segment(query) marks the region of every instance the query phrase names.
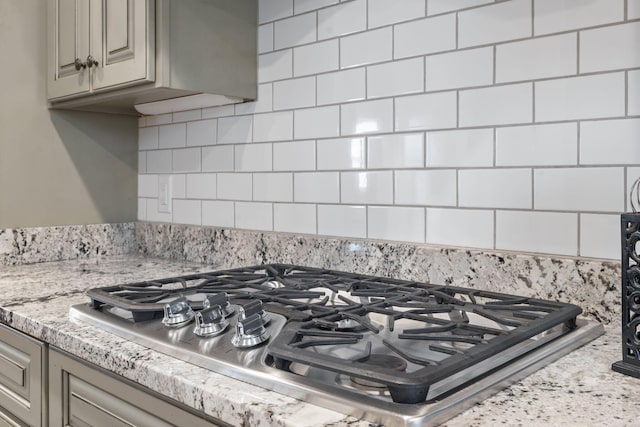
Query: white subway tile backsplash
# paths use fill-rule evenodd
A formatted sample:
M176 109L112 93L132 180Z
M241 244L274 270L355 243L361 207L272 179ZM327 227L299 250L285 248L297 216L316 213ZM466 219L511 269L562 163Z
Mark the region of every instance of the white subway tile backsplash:
M319 205L317 209L318 211L318 233L322 235L351 237L362 238L366 238L366 208L362 206L336 205Z
M493 3L495 0L427 0L427 15L433 15L448 12L486 4Z
M217 175L212 173L204 173L200 174L186 174L186 197L190 199L216 199L217 195Z
M285 50L262 54L258 58L258 82L261 83L288 78L292 77L293 57L292 49Z
M496 249L525 251L530 252L545 252L573 256L577 255L578 249L578 219L576 213L529 212L515 211L496 211Z
M173 150L172 167L172 172L199 172L201 169L201 150L198 146L194 148L189 148Z
M427 167L488 167L493 166L493 129L475 129L473 130L460 130L431 132L427 132L426 161Z
M363 67L336 72L318 75L317 78L317 101L318 105L341 103L345 102L361 100L365 98L366 94L365 71Z
M461 127L495 125L522 123L529 123L533 121L533 90L532 83L517 84L465 90L459 93L459 122Z
M310 43L316 41L316 13L308 13L277 21L274 23L274 46L276 50L293 46Z
M311 107L316 105L316 77L313 76L276 82L273 85L273 107L275 110Z
M355 0L344 3L318 11L318 40L327 39L365 30L367 21L366 11L367 5L367 0Z
M186 146L203 146L216 144L217 140L217 119L209 119L207 120L200 120L186 123Z
M159 148L159 128L156 126L150 127L139 128L138 133L138 138L139 150L150 150Z
M182 199L186 198L186 174L171 174L170 177L172 192L172 198Z
M202 225L206 226L227 227L234 227L235 223L234 220L235 214L233 201L221 201L217 200L213 201L207 200L202 200Z
M363 134L372 133L389 132L393 131L393 99L384 99L382 100L358 102L341 105L341 135Z
M196 110L181 111L172 113L172 122L175 123L193 121L202 119L202 109L194 109Z
M263 23L287 17L293 15L293 0L259 0L258 7L258 19L259 23Z
M456 170L417 170L395 171L395 204L404 205L447 206L456 206L457 183Z
M158 212L158 199L156 198L143 199L146 200L146 220L154 222L172 222L172 214L170 213Z
M219 173L217 176L217 195L218 199L229 200L252 200L252 175L247 173Z
M386 61L392 59L392 27L388 27L366 32L344 37L340 39L340 68L345 68L373 63Z
M512 0L465 11L458 13L458 47L465 47L481 45L529 37L532 35L531 0Z
M335 170L362 169L366 167L366 146L364 137L356 137L352 138L326 139L317 141L317 170Z
M312 234L316 234L316 205L312 204L284 204L278 203L274 205L274 231L295 233Z
M294 113L294 139L308 139L328 137L335 137L339 135L340 110L339 106L329 106L327 107L321 107L296 110Z
M145 125L148 126L157 126L161 125L170 124L172 121L172 114L170 113L166 113L168 114L164 114L152 116L147 116L145 121Z
M426 219L426 242L432 244L465 247L486 248L493 249L494 221L494 215L492 211L486 210L458 209L427 208Z
M503 44L496 46L496 83L524 80L532 80L544 78L572 75L577 74L577 33L571 33L554 36L531 39L517 42Z
M455 14L444 15L401 24L394 26L394 59L422 55L456 49L456 18Z
M456 127L457 115L457 103L456 92L440 92L442 93L425 94L401 97L395 99L395 131L407 131L427 129L443 129Z
M553 33L595 26L624 20L624 0L592 0L588 1L564 0L534 0L534 35Z
M624 119L620 120L587 121L580 123L580 164L596 165L601 164L640 164L640 119Z
M640 51L637 47L640 36L640 22L635 22L631 23L583 31L580 33L580 72L584 73L619 69L640 67Z
M640 176L640 166L636 167L626 167L626 183L625 194L629 195L632 187L635 182ZM627 198L626 207L624 212L633 212L634 210L632 203L635 207L635 210L640 210L640 202L638 199L638 194L634 193L633 195Z
M201 200L179 200L173 199L173 217L172 221L179 224L184 224L201 225Z
M293 73L295 77L314 74L336 70L339 68L339 43L338 38L299 47L294 48Z
M555 124L507 127L496 128L496 166L542 166L577 165L578 130L576 122Z
M624 207L624 167L584 167L582 168L567 168L535 169L534 174L534 208L541 210L582 211L605 212L620 212Z
M628 72L628 87L627 91L628 101L628 115L640 115L640 70Z
M137 215L136 217L138 221L146 221L147 219L147 199L143 198L138 198L137 201Z
M241 116L225 117L218 119L218 144L239 143L247 143L252 141L253 123L253 116L249 115L247 116Z
M289 202L293 200L293 177L292 173L253 173L253 201Z
M257 100L252 102L247 102L235 105L235 114L240 115L268 112L272 111L273 107L273 83L258 84L258 89Z
M253 142L292 140L293 137L293 111L286 111L284 112L257 114L253 116Z
M147 152L147 173L170 173L172 170L172 150L159 150L155 151L151 151Z
M458 187L459 195L459 206L472 207L527 209L532 208L532 178L531 169L525 168L515 168L513 169L492 169L470 170L460 170Z
M307 141L300 141L280 143L273 144L273 169L276 171L314 170L316 162L315 157L315 141L311 140Z
M267 231L273 231L273 208L271 203L245 202L235 202L235 226L238 228L243 229Z
M416 58L412 59L392 62L367 67L367 94L369 98L392 96L414 93L424 91L424 62L423 58Z
M307 172L303 173L294 173L294 201L306 203L339 203L340 199L340 181L338 172Z
M303 13L339 3L339 0L294 0L294 13L297 14Z
M186 146L186 123L179 123L177 124L165 125L159 127L159 148L177 148Z
M222 145L224 146L206 147L202 147L202 171L209 172L225 172L234 170L234 146L230 145Z
M245 144L235 146L235 151L234 155L235 161L235 171L267 171L272 170L272 144Z
M274 47L274 26L273 22L268 24L258 26L258 52L259 54L273 51Z
M426 13L424 0L408 0L398 1L378 0L368 0L368 24L369 28L373 28L383 26L413 19L424 16Z
M226 117L234 115L234 105L227 105L223 106L219 106L203 108L202 111L202 119L210 119L222 117Z
M535 82L535 113L537 122L613 117L625 115L625 84L624 73L611 73L606 74L586 76Z
M627 19L631 20L632 19L636 19L640 18L640 0L627 0Z
M146 152L142 151L138 152L138 173L141 174L147 173L147 163Z
M420 168L424 166L424 133L412 134L394 134L368 137L368 158L367 163L369 169L380 169L385 168L392 169L415 168Z
M475 86L490 85L493 81L493 48L489 47L473 49L428 56L425 58L426 64L426 91L432 91L461 88Z
M345 172L341 173L341 202L349 204L393 204L393 171L376 171L374 172Z
M584 257L603 258L617 260L621 258L620 237L620 215L580 214L580 251L579 255Z
M386 207L368 206L367 235L368 238L419 243L424 243L425 239L425 208L401 207Z
M149 198L158 197L158 175L138 175L138 197L144 197Z

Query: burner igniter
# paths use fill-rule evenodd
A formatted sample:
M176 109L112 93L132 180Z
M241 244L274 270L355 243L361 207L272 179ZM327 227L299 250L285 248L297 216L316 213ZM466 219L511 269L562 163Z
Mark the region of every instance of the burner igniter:
M169 303L165 304L164 309L164 317L162 321L163 325L174 328L178 328L186 325L194 319L195 313L189 304L188 300L184 297L180 297Z
M219 335L225 331L229 324L229 322L225 317L220 306L218 305L214 305L204 309L202 311L196 312L195 317L196 325L194 329L194 334L201 337L211 337Z
M238 348L248 348L256 346L268 340L271 336L264 326L264 323L261 317L257 312L245 318L238 318L236 326L236 333L232 339L232 345Z

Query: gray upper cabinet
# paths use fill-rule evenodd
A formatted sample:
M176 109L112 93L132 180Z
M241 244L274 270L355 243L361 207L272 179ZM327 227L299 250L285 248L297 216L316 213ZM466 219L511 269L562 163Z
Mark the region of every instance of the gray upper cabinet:
M220 95L221 103L238 102L255 98L257 93L257 0L48 0L48 52L47 93L51 107L122 113L135 113L134 105L143 104L202 93Z

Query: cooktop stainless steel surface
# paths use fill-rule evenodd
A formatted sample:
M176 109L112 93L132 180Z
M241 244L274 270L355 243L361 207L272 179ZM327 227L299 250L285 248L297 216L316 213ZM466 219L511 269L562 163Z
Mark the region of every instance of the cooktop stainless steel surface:
M70 318L91 324L125 338L202 367L319 405L384 425L422 425L444 421L491 394L602 334L604 329L598 323L575 319L582 309L574 305L451 286L442 286L298 266L273 264L93 289L88 292L91 303L71 307Z

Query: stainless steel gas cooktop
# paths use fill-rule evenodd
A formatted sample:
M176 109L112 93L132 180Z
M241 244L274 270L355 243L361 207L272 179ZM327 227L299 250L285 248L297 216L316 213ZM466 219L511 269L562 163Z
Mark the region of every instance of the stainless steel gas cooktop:
M98 288L87 291L92 302L71 307L70 318L96 326L132 341L213 371L379 424L413 426L442 422L488 396L602 334L601 324L576 319L582 310L574 305L479 290L429 284L292 265L272 264Z

